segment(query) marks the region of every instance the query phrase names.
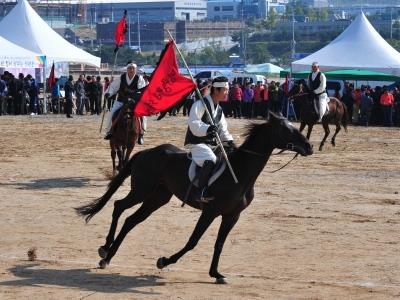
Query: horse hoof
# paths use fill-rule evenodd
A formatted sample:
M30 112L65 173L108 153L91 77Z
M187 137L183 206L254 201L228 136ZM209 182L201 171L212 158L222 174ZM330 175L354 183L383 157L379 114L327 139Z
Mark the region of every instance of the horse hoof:
M98 252L99 256L103 259L106 258L106 257L108 253L108 251L104 248L106 247L102 246L100 248L99 246Z
M160 257L157 261L156 265L158 269L163 269L166 265L166 258L164 257Z
M217 278L215 282L217 284L228 284L228 283L225 277L220 277L222 278Z
M99 268L101 269L105 269L107 267L108 263L105 259L101 259L103 260L100 260L99 264Z

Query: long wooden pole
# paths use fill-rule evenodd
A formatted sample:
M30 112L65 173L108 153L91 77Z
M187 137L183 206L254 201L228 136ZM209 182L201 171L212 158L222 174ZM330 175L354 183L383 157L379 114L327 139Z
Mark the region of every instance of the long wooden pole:
M100 128L100 133L101 133L103 125L105 114L106 108L105 110L106 102L109 100L104 97L103 110L101 123ZM114 59L114 63L111 74L110 79L110 84L112 83L114 70L115 70L116 66L118 51L118 49L115 53ZM103 94L106 92L105 90Z
M187 70L189 75L192 80L196 85L196 93L199 98L204 106L207 117L214 126L214 122L212 117L209 111L208 110L201 93L197 86L196 82L186 62L173 37L168 29L167 30L171 40L173 41L174 45L178 52ZM219 136L217 132L216 136L217 142L221 150L228 167L230 171L235 182L236 183L238 183L238 180L231 165L226 153Z

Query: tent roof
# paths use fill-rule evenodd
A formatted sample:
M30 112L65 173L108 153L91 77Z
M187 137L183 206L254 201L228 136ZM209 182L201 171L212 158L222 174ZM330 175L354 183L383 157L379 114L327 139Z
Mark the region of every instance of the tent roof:
M326 46L318 51L302 59L292 63L292 71L295 73L301 71L310 70L311 63L317 60L322 71L326 71L342 69L364 69L373 71L382 72L394 75L400 75L400 54L384 40L374 28L362 12L339 36Z
M48 62L69 62L82 63L98 67L100 67L100 58L94 56L71 44L53 30L33 9L26 0L19 0L18 4L6 15L0 23L0 36L26 49L46 55Z
M45 57L39 54L25 49L7 40L0 36L0 67L17 68L34 68L43 66Z
M400 76L397 76L380 72L371 71L365 70L337 70L333 71L323 72L328 79L352 80L376 81L400 81ZM292 73L292 78L307 78L311 71L300 71L302 72ZM290 75L290 69L286 69L280 72L280 77L285 77L286 75Z
M245 69L246 72L249 73L268 74L279 74L283 69L278 66L275 65L270 63L263 63L261 64L248 64Z

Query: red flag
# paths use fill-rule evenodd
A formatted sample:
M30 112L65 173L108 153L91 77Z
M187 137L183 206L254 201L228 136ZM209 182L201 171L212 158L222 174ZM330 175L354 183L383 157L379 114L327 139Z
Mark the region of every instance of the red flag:
M168 109L173 106L185 96L194 90L196 86L193 81L183 76L179 72L173 42L169 41L160 57L159 63L150 78L149 83L144 90L134 112L135 116L149 116Z
M53 62L50 73L48 80L48 84L50 91L52 88L55 83L55 67L54 62Z
M117 24L114 36L116 46L114 52L117 52L119 47L122 46L125 40L125 35L127 31L127 27L126 20L127 10L124 10L124 14L120 21Z

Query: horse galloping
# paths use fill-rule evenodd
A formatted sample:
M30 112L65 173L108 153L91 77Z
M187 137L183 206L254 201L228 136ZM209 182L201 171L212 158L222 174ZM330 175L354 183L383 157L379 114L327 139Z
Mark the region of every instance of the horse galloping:
M137 140L140 130L141 124L139 118L133 115L133 106L130 102L127 106L123 106L120 110L116 111L112 119L113 134L110 140L111 155L113 167L113 176L115 175L117 170L120 171L128 161ZM117 168L115 162L116 154L118 157L118 163Z
M235 184L227 167L224 172L208 189L216 199L204 205L190 198L185 202L192 207L202 210L200 217L187 243L180 251L169 257L162 257L158 259L156 266L160 269L177 262L184 254L193 249L216 217L223 216L215 245L209 275L215 278L217 283L226 283L224 276L218 272L218 264L224 243L229 233L239 219L241 211L245 209L252 201L254 197L254 185L259 175L264 168L272 152L275 148L293 151L304 156L311 155L313 151L310 143L300 132L285 119L271 113L268 122L250 125L245 142L229 154L229 159L239 182ZM184 202L189 185L188 170L191 162L188 158L186 152L170 144L164 144L159 146L136 153L127 164L110 183L107 191L103 196L86 205L76 208L78 214L86 217L86 223L103 208L127 177L131 176L131 190L126 197L115 202L111 226L104 245L100 247L98 251L101 258L99 264L102 269L108 265L120 246L129 231L149 217L152 213L168 203L173 195ZM143 203L132 215L127 218L118 235L114 239L119 218L125 209L130 208L139 203Z
M307 85L303 83L295 83L289 92L289 98L294 99L295 103L299 110L299 116L301 123L299 130L302 132L307 124L307 132L307 137L309 140L314 125L317 124L318 116L314 106L314 94L309 89ZM336 129L330 143L335 147L335 139L340 130L342 125L347 133L347 109L346 105L335 97L329 97L328 107L329 107L328 113L324 115L321 122L325 133L318 150L322 151L325 141L330 133L329 124L336 125Z

